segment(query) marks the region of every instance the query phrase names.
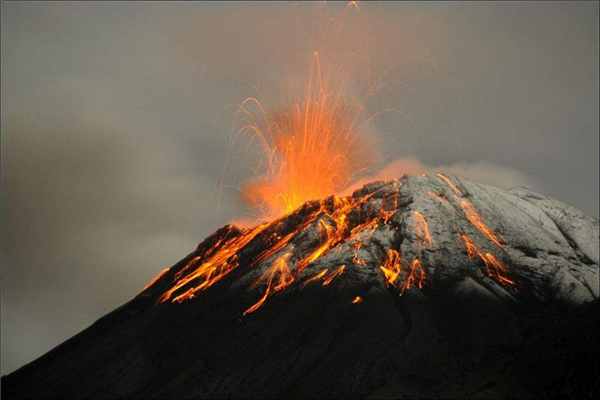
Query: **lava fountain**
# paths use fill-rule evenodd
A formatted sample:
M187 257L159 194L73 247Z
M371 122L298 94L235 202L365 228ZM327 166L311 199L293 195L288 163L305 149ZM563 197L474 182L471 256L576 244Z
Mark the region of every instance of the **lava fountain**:
M261 109L262 117L259 123L247 125L243 128L253 132L252 140L259 141L263 156L259 162L259 168L265 168L260 176L245 183L241 188L245 201L262 216L275 217L289 213L307 201L323 197L340 191L358 175L372 166L373 145L361 135L364 125L362 117L366 106L357 99L346 94L346 81L333 78L330 71L323 77L319 55L316 51L311 58L311 70L308 82L300 94L296 95L287 108L266 113L256 98L247 98L242 105L252 101Z
M241 140L254 154L244 158L244 164L250 167L250 176L238 186L240 196L257 220L268 220L288 214L307 201L338 193L358 178L373 171L381 160L380 152L376 150L375 138L366 131L383 113L403 113L397 108L376 109L372 101L385 86L399 82L383 82L379 79L371 79L372 64L369 60L368 42L363 39L362 22L348 29L346 19L350 14L355 15L362 21L362 13L356 2L350 2L339 19L328 15L321 16L321 23L316 23L309 41L306 70L301 79L289 78L276 106L267 106L274 101L259 94L245 98L238 106L234 119L231 144Z

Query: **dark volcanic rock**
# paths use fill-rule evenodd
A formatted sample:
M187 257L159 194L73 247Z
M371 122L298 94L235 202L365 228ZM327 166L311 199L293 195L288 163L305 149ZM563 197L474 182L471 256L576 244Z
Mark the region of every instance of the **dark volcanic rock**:
M508 191L454 177L455 190L437 177L404 177L398 181L373 183L356 192L352 199L358 203L347 212L348 233L300 272L298 265L324 241L319 224L334 225L331 215L338 205L335 198L308 203L294 213L270 224L234 254L239 266L189 301L155 303L191 260L204 263L228 241L248 233L231 225L217 231L140 295L37 360L2 378L2 396L8 398L482 398L592 398L598 394L598 220L555 200L521 188ZM421 290L413 286L402 293L387 284L380 269L390 249L398 251L406 261L419 259L427 274L427 282ZM294 283L269 297L259 310L242 317L243 312L263 296L265 284L253 284L283 253L290 253L288 262L295 275ZM482 252L492 254L505 265L516 286L504 284L486 272L486 264L476 257L471 260L457 234L468 235ZM477 209L483 221L501 237L504 250L468 220L460 203L465 199ZM424 247L415 224L415 211L425 216L434 244ZM320 280L306 285L306 280L326 268L331 272L342 264L346 269L325 287ZM382 208L390 213L370 229L352 229L382 216ZM355 305L351 302L357 295L363 300Z

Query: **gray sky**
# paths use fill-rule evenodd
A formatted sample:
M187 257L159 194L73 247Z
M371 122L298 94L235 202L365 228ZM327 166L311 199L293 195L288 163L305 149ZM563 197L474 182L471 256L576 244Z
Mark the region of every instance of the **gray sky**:
M2 2L2 277L2 374L8 373L48 351L137 294L151 278L189 253L206 235L241 213L233 190L224 190L218 213L216 197L231 127L227 115L217 118L227 105L241 100L245 84L255 84L267 95L279 88L284 76L299 73L304 66L307 32L314 17L312 4L225 3L18 3ZM523 184L598 216L598 2L425 3L363 4L363 12L371 30L373 63L379 65L411 57L429 57L437 66L407 64L399 73L413 83L418 96L403 95L403 108L417 124L416 130L400 119L386 119L373 128L381 148L386 148L384 164L400 157L411 165L442 166L504 187ZM230 174L227 183L236 184L242 175ZM328 5L336 16L343 10L337 5Z

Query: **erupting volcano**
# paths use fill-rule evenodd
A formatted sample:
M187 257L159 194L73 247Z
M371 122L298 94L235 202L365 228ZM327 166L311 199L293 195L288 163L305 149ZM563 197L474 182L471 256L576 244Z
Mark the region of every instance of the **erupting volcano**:
M444 173L398 176L395 180L371 182L349 194L359 178L381 166L384 156L367 132L370 124L384 114L392 112L413 123L397 106L372 107L376 94L391 87L396 95L408 84L389 75L394 66L378 73L368 58L355 51L331 53L345 36L344 15L359 5L351 1L340 20L325 22L317 33L334 44L315 41L309 53L306 79L289 83L279 104L267 106L259 96L249 96L237 106L220 187L220 192L240 142L250 155L241 162L252 172L235 185L256 221L248 226L227 225L217 230L174 266L163 270L132 300L34 362L2 379L3 395L9 398L516 398L592 398L598 395L597 313L599 290L599 221L567 205L524 188L505 190ZM362 73L363 88L352 75L358 70Z
M368 184L347 197L332 196L308 202L281 218L251 228L223 227L200 243L198 248L172 267L160 273L136 298L36 361L3 378L3 394L13 398L60 397L223 398L227 397L348 398L523 397L588 396L597 389L598 221L563 203L522 188L507 191L440 173L432 176L405 176L398 180Z

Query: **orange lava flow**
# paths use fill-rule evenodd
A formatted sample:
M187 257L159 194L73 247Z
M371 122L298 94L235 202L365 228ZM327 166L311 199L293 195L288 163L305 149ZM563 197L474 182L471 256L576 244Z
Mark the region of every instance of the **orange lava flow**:
M386 284L389 286L394 286L401 272L401 265L400 261L401 257L398 251L391 249L387 252L387 257L383 265L379 267L382 271L386 280Z
M384 263L380 268L382 271L386 280L386 285L399 287L400 291L399 295L402 296L406 290L415 287L422 288L427 280L426 272L419 259L414 259L408 266L407 270L403 275L401 256L398 251L391 249L388 252L387 257Z
M380 213L381 213L384 223L389 223L396 212L397 212L398 208L399 201L400 191L398 188L393 196L393 203L390 211L387 211L383 203L382 204Z
M481 216L471 202L465 199L462 199L460 204L463 211L466 217L469 221L474 226L481 232L487 236L491 241L503 250L506 251L506 247L501 243L501 239L499 235L490 229L482 220Z
M447 200L446 198L441 196L441 195L436 194L430 191L428 191L428 194L433 198L440 202L441 204L445 205L447 204Z
M516 292L516 282L508 277L509 270L498 258L489 252L483 253L471 240L467 235L459 234L458 235L465 245L468 257L471 259L477 257L485 264L487 275L496 279L503 284L511 286Z
M494 255L490 253L486 253L486 257L491 265L492 265L495 271L493 275L502 283L509 285L516 286L516 281L512 280L507 277L508 268L501 263Z
M366 266L366 262L358 257L358 255L355 251L354 254L352 261L355 265L364 266Z
M453 192L459 195L463 194L462 193L452 182L449 178L440 173L436 174L436 175L444 181L450 188Z
M198 256L193 258L175 275L175 278L176 280L180 278L188 269L191 266L195 264L199 261L201 257Z
M260 308L270 294L280 291L294 282L294 278L287 263L287 259L290 257L291 253L285 253L284 255L280 256L262 276L258 279L256 283L259 283L265 279L267 280L267 284L264 295L259 301L242 313L244 316L255 311ZM276 274L279 276L279 280L274 283Z
M415 220L413 226L417 234L417 245L422 248L426 248L429 246L435 244L431 236L427 222L423 215L419 212L415 210L414 214Z
M401 286L400 296L402 296L405 290L409 289L412 287L417 287L421 290L427 280L427 276L423 267L419 259L415 259L410 265L409 273L404 282Z
M326 274L328 273L328 269L325 269L316 274L315 275L304 282L304 286L321 278Z
M362 297L358 296L356 296L351 302L351 304L357 304L362 302L363 301Z
M193 282L198 281L200 282L183 293L175 297L172 301L177 301L179 302L193 298L196 293L209 287L224 277L225 275L238 266L236 252L248 243L268 226L268 224L264 224L258 226L253 229L245 231L242 235L231 240L224 245L206 261L201 264L195 271L178 280L176 284L157 299L159 304L170 299L175 292Z
M341 266L329 275L323 282L322 286L326 286L330 284L336 277L342 274L346 266L345 265L341 265Z

